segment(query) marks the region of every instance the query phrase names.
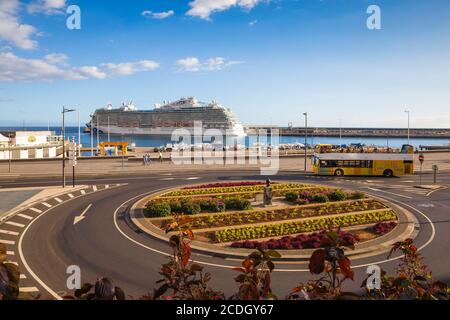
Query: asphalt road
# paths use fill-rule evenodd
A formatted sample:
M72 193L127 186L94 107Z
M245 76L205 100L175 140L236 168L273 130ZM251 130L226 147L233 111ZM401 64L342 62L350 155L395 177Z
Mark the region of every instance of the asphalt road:
M101 177L97 179L83 178L77 181L81 184L94 184L123 183L123 186L84 196L55 207L34 221L27 229L21 244L24 259L36 278L36 284L45 298L48 289L59 294L66 292L67 266L76 265L80 267L83 281L93 282L99 276L107 276L111 278L130 295L136 298L153 289L160 276L158 272L161 264L167 261L166 254L170 252L167 244L136 231L133 226L124 219L124 213L130 205L145 193L151 193L162 189L190 183L247 179L266 179L257 172L242 171L163 173L153 173L146 176L127 176ZM413 212L419 221L420 229L416 242L437 279L450 282L450 237L449 233L450 221L450 190L445 188L427 195L429 190L414 188L419 176L389 179L356 177L352 178L323 178L296 172L282 172L270 179L280 181L285 180L317 183L364 191L388 199ZM233 278L237 273L229 268L239 265L241 261L201 255L194 252L193 259L204 265L206 270L212 274L211 286L224 291L228 295L234 292L236 288ZM313 278L306 270L307 264L295 263L277 263L273 287L275 291L280 297L284 297L298 282ZM358 289L364 277L367 264L377 263L386 271L393 271L399 260L385 261L387 255L383 255L351 261L356 271L355 283L349 283L349 289ZM22 179L18 181L0 181L0 187L15 187L35 185L56 185L60 182L51 179ZM438 182L443 185L450 185L450 174L441 174ZM79 215L90 206L83 220L74 225L74 217ZM424 182L431 178L424 175Z

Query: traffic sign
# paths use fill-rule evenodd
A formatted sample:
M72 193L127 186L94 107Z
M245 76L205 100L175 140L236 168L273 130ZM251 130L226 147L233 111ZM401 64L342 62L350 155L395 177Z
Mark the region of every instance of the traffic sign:
M418 158L421 164L423 164L424 160L425 160L424 155L425 154L421 153Z

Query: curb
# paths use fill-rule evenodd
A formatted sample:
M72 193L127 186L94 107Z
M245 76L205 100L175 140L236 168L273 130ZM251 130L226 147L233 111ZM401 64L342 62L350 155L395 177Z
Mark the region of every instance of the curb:
M363 258L377 255L389 251L394 243L400 239L415 238L418 233L418 221L414 215L407 210L391 202L379 197L370 195L375 199L391 207L397 214L399 218L399 225L392 231L384 235L357 245L355 250L347 251L347 256L355 258ZM154 226L149 222L145 218L142 211L139 207L150 198L153 198L159 195L179 188L178 187L164 190L146 196L134 203L129 210L129 216L132 223L141 231L150 236L166 243L168 242L168 238L164 231ZM194 240L191 243L192 249L199 253L211 255L217 257L242 259L246 257L255 250L249 249L234 249L230 250L217 248L217 246ZM301 254L292 254L292 250L277 250L283 257L274 261L308 261L314 249L301 249Z

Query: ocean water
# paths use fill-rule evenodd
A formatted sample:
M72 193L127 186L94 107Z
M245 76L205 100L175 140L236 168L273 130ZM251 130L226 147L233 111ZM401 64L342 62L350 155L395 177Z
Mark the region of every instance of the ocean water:
M307 144L313 145L321 143L340 144L362 143L367 145L386 146L395 148L399 148L408 141L406 138L398 138L344 137L341 139L338 137L320 137L308 136ZM135 135L118 135L110 134L110 141L126 141L138 147L155 147L164 146L169 143L176 143L179 141L171 141L171 137L165 136ZM411 138L410 143L417 148L422 145L442 145L450 143L450 139L434 138ZM279 140L279 144L304 143L304 136L282 136ZM0 131L14 131L27 130L32 131L47 130L47 127L0 127ZM252 145L259 140L256 136L243 137L238 139L238 143L248 146ZM78 141L78 127L66 127L66 137L70 138L74 137L75 141ZM91 135L88 133L83 133L81 127L81 142L83 146L88 147L91 145ZM50 130L55 132L58 136L61 134L61 127L50 127ZM107 134L99 134L99 141L108 141ZM93 144L97 146L97 135L93 133ZM212 141L205 140L205 144ZM233 143L229 141L228 144Z

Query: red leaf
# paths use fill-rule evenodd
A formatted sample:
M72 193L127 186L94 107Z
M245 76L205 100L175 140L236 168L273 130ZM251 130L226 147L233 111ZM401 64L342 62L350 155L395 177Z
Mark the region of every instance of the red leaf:
M247 270L248 270L252 267L253 263L250 259L246 259L242 262L242 266Z
M340 259L337 261L340 268L341 272L345 277L346 278L350 278L352 281L354 278L354 273L351 269L350 264L350 260L346 257L342 259Z
M319 274L323 272L324 271L325 263L325 252L322 248L318 250L314 251L310 258L309 265L309 269L311 273L315 274Z

